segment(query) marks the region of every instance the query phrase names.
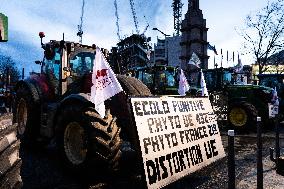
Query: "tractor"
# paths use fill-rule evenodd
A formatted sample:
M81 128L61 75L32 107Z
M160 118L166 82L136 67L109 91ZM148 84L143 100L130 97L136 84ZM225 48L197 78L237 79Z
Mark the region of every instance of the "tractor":
M134 77L140 80L150 89L153 94L160 95L178 94L177 92L178 86L178 82L176 81L177 75L177 68L172 66L154 65L155 66L147 67L139 67L135 68L132 72L134 72Z
M40 31L41 45L44 51L44 56L42 61L35 61L41 68L40 73L33 73L27 79L19 81L15 88L16 92L13 111L14 115L14 122L18 123L17 133L22 142L25 147L40 147L45 144L55 144L63 161L63 165L71 170L78 171L82 169L86 169L96 167L96 172L118 170L120 158L123 152L121 146L124 143L130 144L132 148L136 148L138 141L136 129L131 122L131 114L128 105L128 95L151 95L149 89L140 81L134 78L121 75L116 75L124 91L114 96L105 103L107 111L105 117L101 117L95 109L96 104L93 104L90 100L90 95L92 83L92 73L96 49L95 45L89 46L67 41L63 40L59 41L53 40L47 43L43 44L44 33Z
M257 76L259 80L259 83L257 84L264 86L272 88L277 90L277 92L279 99L279 113L283 115L284 111L284 74L258 74Z
M152 94L157 95L178 95L179 81L179 69L178 67L163 65L152 65L154 66L142 67L138 67L134 69L131 70L131 73L134 73L133 76L138 79L142 81L150 90ZM187 92L187 96L196 96L198 89L194 87L191 87L189 91Z
M223 114L223 119L226 119L229 126L237 130L254 130L255 123L257 116L263 117L262 119L266 124L270 121L269 117L268 108L268 103L270 103L272 98L272 93L273 89L268 87L256 85L248 84L247 82L250 78L247 73L236 73L232 68L220 68L204 70L204 74L208 90L210 94L209 98L211 99L212 105L217 107L217 109L221 111L217 113Z

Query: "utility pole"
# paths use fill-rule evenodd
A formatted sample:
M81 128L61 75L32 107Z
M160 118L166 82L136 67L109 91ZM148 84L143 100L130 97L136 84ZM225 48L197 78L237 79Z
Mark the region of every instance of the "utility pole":
M157 30L158 31L162 34L164 35L165 39L165 48L166 54L165 52L166 56L166 65L168 65L168 46L167 37L171 36L167 34L166 34L157 28L153 28L153 30Z

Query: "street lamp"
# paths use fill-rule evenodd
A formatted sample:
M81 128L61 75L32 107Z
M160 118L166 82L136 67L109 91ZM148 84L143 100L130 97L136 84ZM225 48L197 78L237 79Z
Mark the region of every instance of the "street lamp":
M170 36L171 35L166 34L157 28L153 28L152 30L154 30L158 31L162 34L163 34L165 38L166 48L165 46L166 54L166 65L168 65L168 43L166 39L169 35Z

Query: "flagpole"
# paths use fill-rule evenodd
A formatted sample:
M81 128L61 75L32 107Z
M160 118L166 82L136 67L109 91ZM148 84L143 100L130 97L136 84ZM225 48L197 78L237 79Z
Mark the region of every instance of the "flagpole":
M234 50L233 52L233 67L234 65Z
M218 65L216 64L215 55L214 56L214 66L216 69Z
M228 49L227 52L227 67L229 65L228 60Z
M223 56L222 51L222 47L221 49L221 68L222 66Z

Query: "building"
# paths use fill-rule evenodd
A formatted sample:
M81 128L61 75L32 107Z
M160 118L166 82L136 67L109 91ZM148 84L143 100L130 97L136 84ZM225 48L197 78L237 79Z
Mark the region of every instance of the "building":
M268 58L268 61L266 65L264 65L262 70L263 70L262 74L284 74L284 50L280 51L279 52L272 55ZM253 78L254 80L258 80L257 76L259 73L259 66L256 62L255 64L252 64L252 72Z
M150 62L149 60L150 56L148 53L150 49L148 43L150 39L146 38L144 35L134 34L121 40L117 45L117 47L113 47L110 54L109 59L111 65L115 72L115 73L119 73L123 74L129 72L127 71L133 69L136 67L141 67L145 66Z
M181 48L180 44L181 40L181 36L174 36L172 37L167 37L168 53L168 64L171 66L181 66L181 60L180 58L182 49Z
M207 34L208 28L206 28L206 21L203 17L202 9L201 11L199 8L199 0L189 0L187 13L185 14L185 18L182 22L181 29L182 34L181 41L180 46L181 44L181 57L180 55L181 63L181 68L184 70L190 71L190 69L187 64L193 52L195 52L198 56L201 61L201 63L200 67L204 69L208 69L208 61L209 57L207 54L207 48L208 44L207 39Z
M172 37L166 37L165 39L161 39L157 38L157 44L154 45L154 59L153 59L155 64L160 65L179 66L181 65L181 61L179 57L180 57L181 53L181 48L180 43L181 37L179 36L174 36Z
M166 39L168 38L164 39L159 39L157 36L157 42L158 43L154 44L154 64L159 65L167 65L167 59L168 57L166 52L167 50L166 43Z

